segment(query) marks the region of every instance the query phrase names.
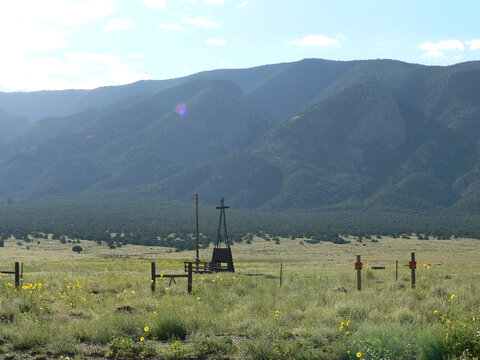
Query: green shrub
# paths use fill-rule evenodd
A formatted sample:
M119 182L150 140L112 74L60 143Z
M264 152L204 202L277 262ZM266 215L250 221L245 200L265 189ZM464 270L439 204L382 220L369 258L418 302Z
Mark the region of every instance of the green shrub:
M187 328L185 323L181 320L175 317L171 317L167 315L159 315L154 321L150 331L150 335L155 339L165 341L174 339L181 340L185 340L188 334Z
M119 337L112 340L108 345L108 349L105 354L106 358L121 359L130 359L143 358L154 354L154 350L150 347L143 341L137 342L130 338L126 337Z
M187 347L179 341L177 340L169 346L167 353L165 354L165 358L168 360L175 360L190 359L190 351L188 347Z

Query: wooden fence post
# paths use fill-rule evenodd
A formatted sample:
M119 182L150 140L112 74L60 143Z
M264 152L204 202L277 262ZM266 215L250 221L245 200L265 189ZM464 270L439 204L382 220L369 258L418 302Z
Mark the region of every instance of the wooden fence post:
M282 286L283 270L283 264L281 261L280 272L280 289Z
M20 275L19 262L15 262L15 287L18 288L19 288L20 284Z
M151 262L151 291L154 292L156 288L156 275L155 262Z
M362 268L361 255L357 255L357 261L355 264L355 268L357 271L357 289L360 290L361 290L361 272Z
M188 265L188 284L187 289L188 293L191 293L192 291L192 262L189 262ZM198 267L198 264L197 265Z
M396 260L396 281L398 281L398 260Z
M411 254L411 260L409 264L409 266L411 270L411 279L412 289L415 289L416 279L416 275L415 273L417 265L416 263L415 254L413 251Z

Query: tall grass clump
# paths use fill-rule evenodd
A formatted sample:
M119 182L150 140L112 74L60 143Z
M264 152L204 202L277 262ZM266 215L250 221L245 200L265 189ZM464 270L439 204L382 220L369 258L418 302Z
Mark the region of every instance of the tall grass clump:
M183 320L176 316L172 314L166 314L162 313L154 317L152 321L152 325L149 334L153 339L165 341L170 340L185 340L189 332L187 326Z

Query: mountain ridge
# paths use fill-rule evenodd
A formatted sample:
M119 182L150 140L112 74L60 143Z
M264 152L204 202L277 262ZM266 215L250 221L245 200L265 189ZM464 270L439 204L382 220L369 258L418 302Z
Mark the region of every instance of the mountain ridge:
M0 159L0 187L5 194L26 198L53 194L85 193L130 188L132 197L145 192L183 202L197 192L202 193L202 201L214 205L220 196L229 199L233 206L272 211L295 209L314 209L352 203L371 208L389 207L408 210L467 209L473 213L480 211L480 167L478 143L480 139L480 62L470 62L447 67L431 67L392 60L379 60L340 62L317 59L305 59L297 62L267 65L250 69L214 70L164 82L141 82L118 88L77 93L67 90L68 106L59 108L60 112L68 108L82 110L62 118L52 117L38 121L27 129L0 143L0 149L11 146ZM6 100L4 94L0 94L0 108ZM174 110L180 102L184 113Z

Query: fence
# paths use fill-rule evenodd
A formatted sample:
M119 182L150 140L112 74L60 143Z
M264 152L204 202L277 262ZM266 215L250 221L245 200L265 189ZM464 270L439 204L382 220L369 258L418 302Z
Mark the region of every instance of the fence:
M18 288L19 288L20 284L20 277L21 279L20 270L20 264L19 262L15 262L15 264L14 271L1 271L0 269L0 274L13 274L15 278L15 287ZM23 273L23 262L22 264L22 275Z
M409 263L409 268L411 271L411 285L412 289L415 289L416 283L416 272L417 264L415 256L415 252L411 252L411 259ZM355 269L357 272L357 289L360 290L362 289L362 277L361 275L363 267L363 264L361 260L361 255L357 255L355 265ZM383 266L375 266L371 268L374 270L383 270L386 268ZM396 274L396 282L398 279L398 259L395 264Z
M159 278L169 278L174 281L175 278L186 278L188 279L187 284L187 292L190 293L192 292L192 283L193 263L191 262L185 264L185 265L187 269L187 274L177 274L173 275L169 274L157 274L156 271L156 266L155 262L151 262L151 291L155 293L156 287L156 279Z

